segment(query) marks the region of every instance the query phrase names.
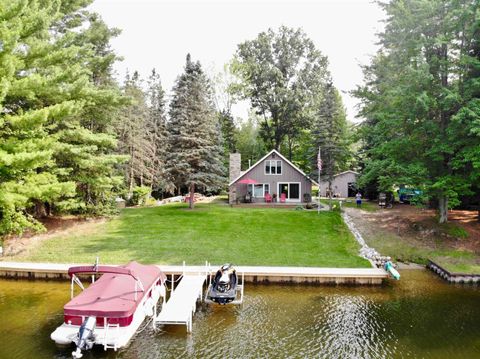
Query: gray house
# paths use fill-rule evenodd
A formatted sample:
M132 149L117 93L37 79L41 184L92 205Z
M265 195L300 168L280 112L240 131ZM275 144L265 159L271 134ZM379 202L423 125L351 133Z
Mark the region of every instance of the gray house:
M278 200L282 197L288 202L301 202L310 200L312 183L318 186L318 184L276 150L272 150L255 164L245 171L241 172L241 158L239 153L230 154L230 164L229 203L234 203L241 202L247 197L251 197L254 202L264 202L271 197Z
M335 175L332 182L331 186L332 196L344 198L351 197L355 196L356 192L356 183L359 173L354 171L349 170ZM328 182L322 180L320 184L320 194L324 197L328 197Z

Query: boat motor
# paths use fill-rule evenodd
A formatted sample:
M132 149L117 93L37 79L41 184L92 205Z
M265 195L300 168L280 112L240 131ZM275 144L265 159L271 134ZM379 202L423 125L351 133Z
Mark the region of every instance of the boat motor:
M76 351L72 353L73 358L79 358L83 357L82 350L89 350L93 347L94 341L94 335L93 333L96 326L96 317L90 316L85 319L80 328L78 334L77 339L75 343L77 347Z

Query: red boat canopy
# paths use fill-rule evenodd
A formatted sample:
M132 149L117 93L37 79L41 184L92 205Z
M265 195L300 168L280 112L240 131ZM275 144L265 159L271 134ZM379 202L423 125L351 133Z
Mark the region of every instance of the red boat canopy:
M98 272L105 273L96 282L92 284L82 292L67 303L64 307L64 314L70 316L90 316L114 318L122 318L132 316L138 305L154 284L159 280L163 283L166 279L165 275L156 265L142 265L136 262L130 262L129 264L119 267L98 266ZM92 273L96 272L91 265L82 267L74 267L69 270L70 275L77 273ZM141 281L146 292L138 291L135 294L135 288L136 278Z
M68 271L69 276L72 277L73 274L86 273L97 273L101 274L105 273L118 274L128 275L132 276L135 280L139 280L137 276L133 270L124 267L104 266L77 266L75 267L70 267Z

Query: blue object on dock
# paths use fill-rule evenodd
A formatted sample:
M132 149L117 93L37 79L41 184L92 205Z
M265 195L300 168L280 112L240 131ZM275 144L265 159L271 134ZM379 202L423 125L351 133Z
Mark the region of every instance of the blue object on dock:
M385 263L384 268L385 270L391 274L394 279L398 280L400 279L400 275L396 269L394 267L392 263L392 262L389 261Z

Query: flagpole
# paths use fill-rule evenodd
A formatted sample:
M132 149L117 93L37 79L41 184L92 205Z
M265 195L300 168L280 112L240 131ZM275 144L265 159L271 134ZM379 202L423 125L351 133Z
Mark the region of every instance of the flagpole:
M322 165L321 158L320 146L319 145L317 159L318 177L318 201L317 214L321 213L320 212L320 205L321 207L320 200L320 177L321 169Z

